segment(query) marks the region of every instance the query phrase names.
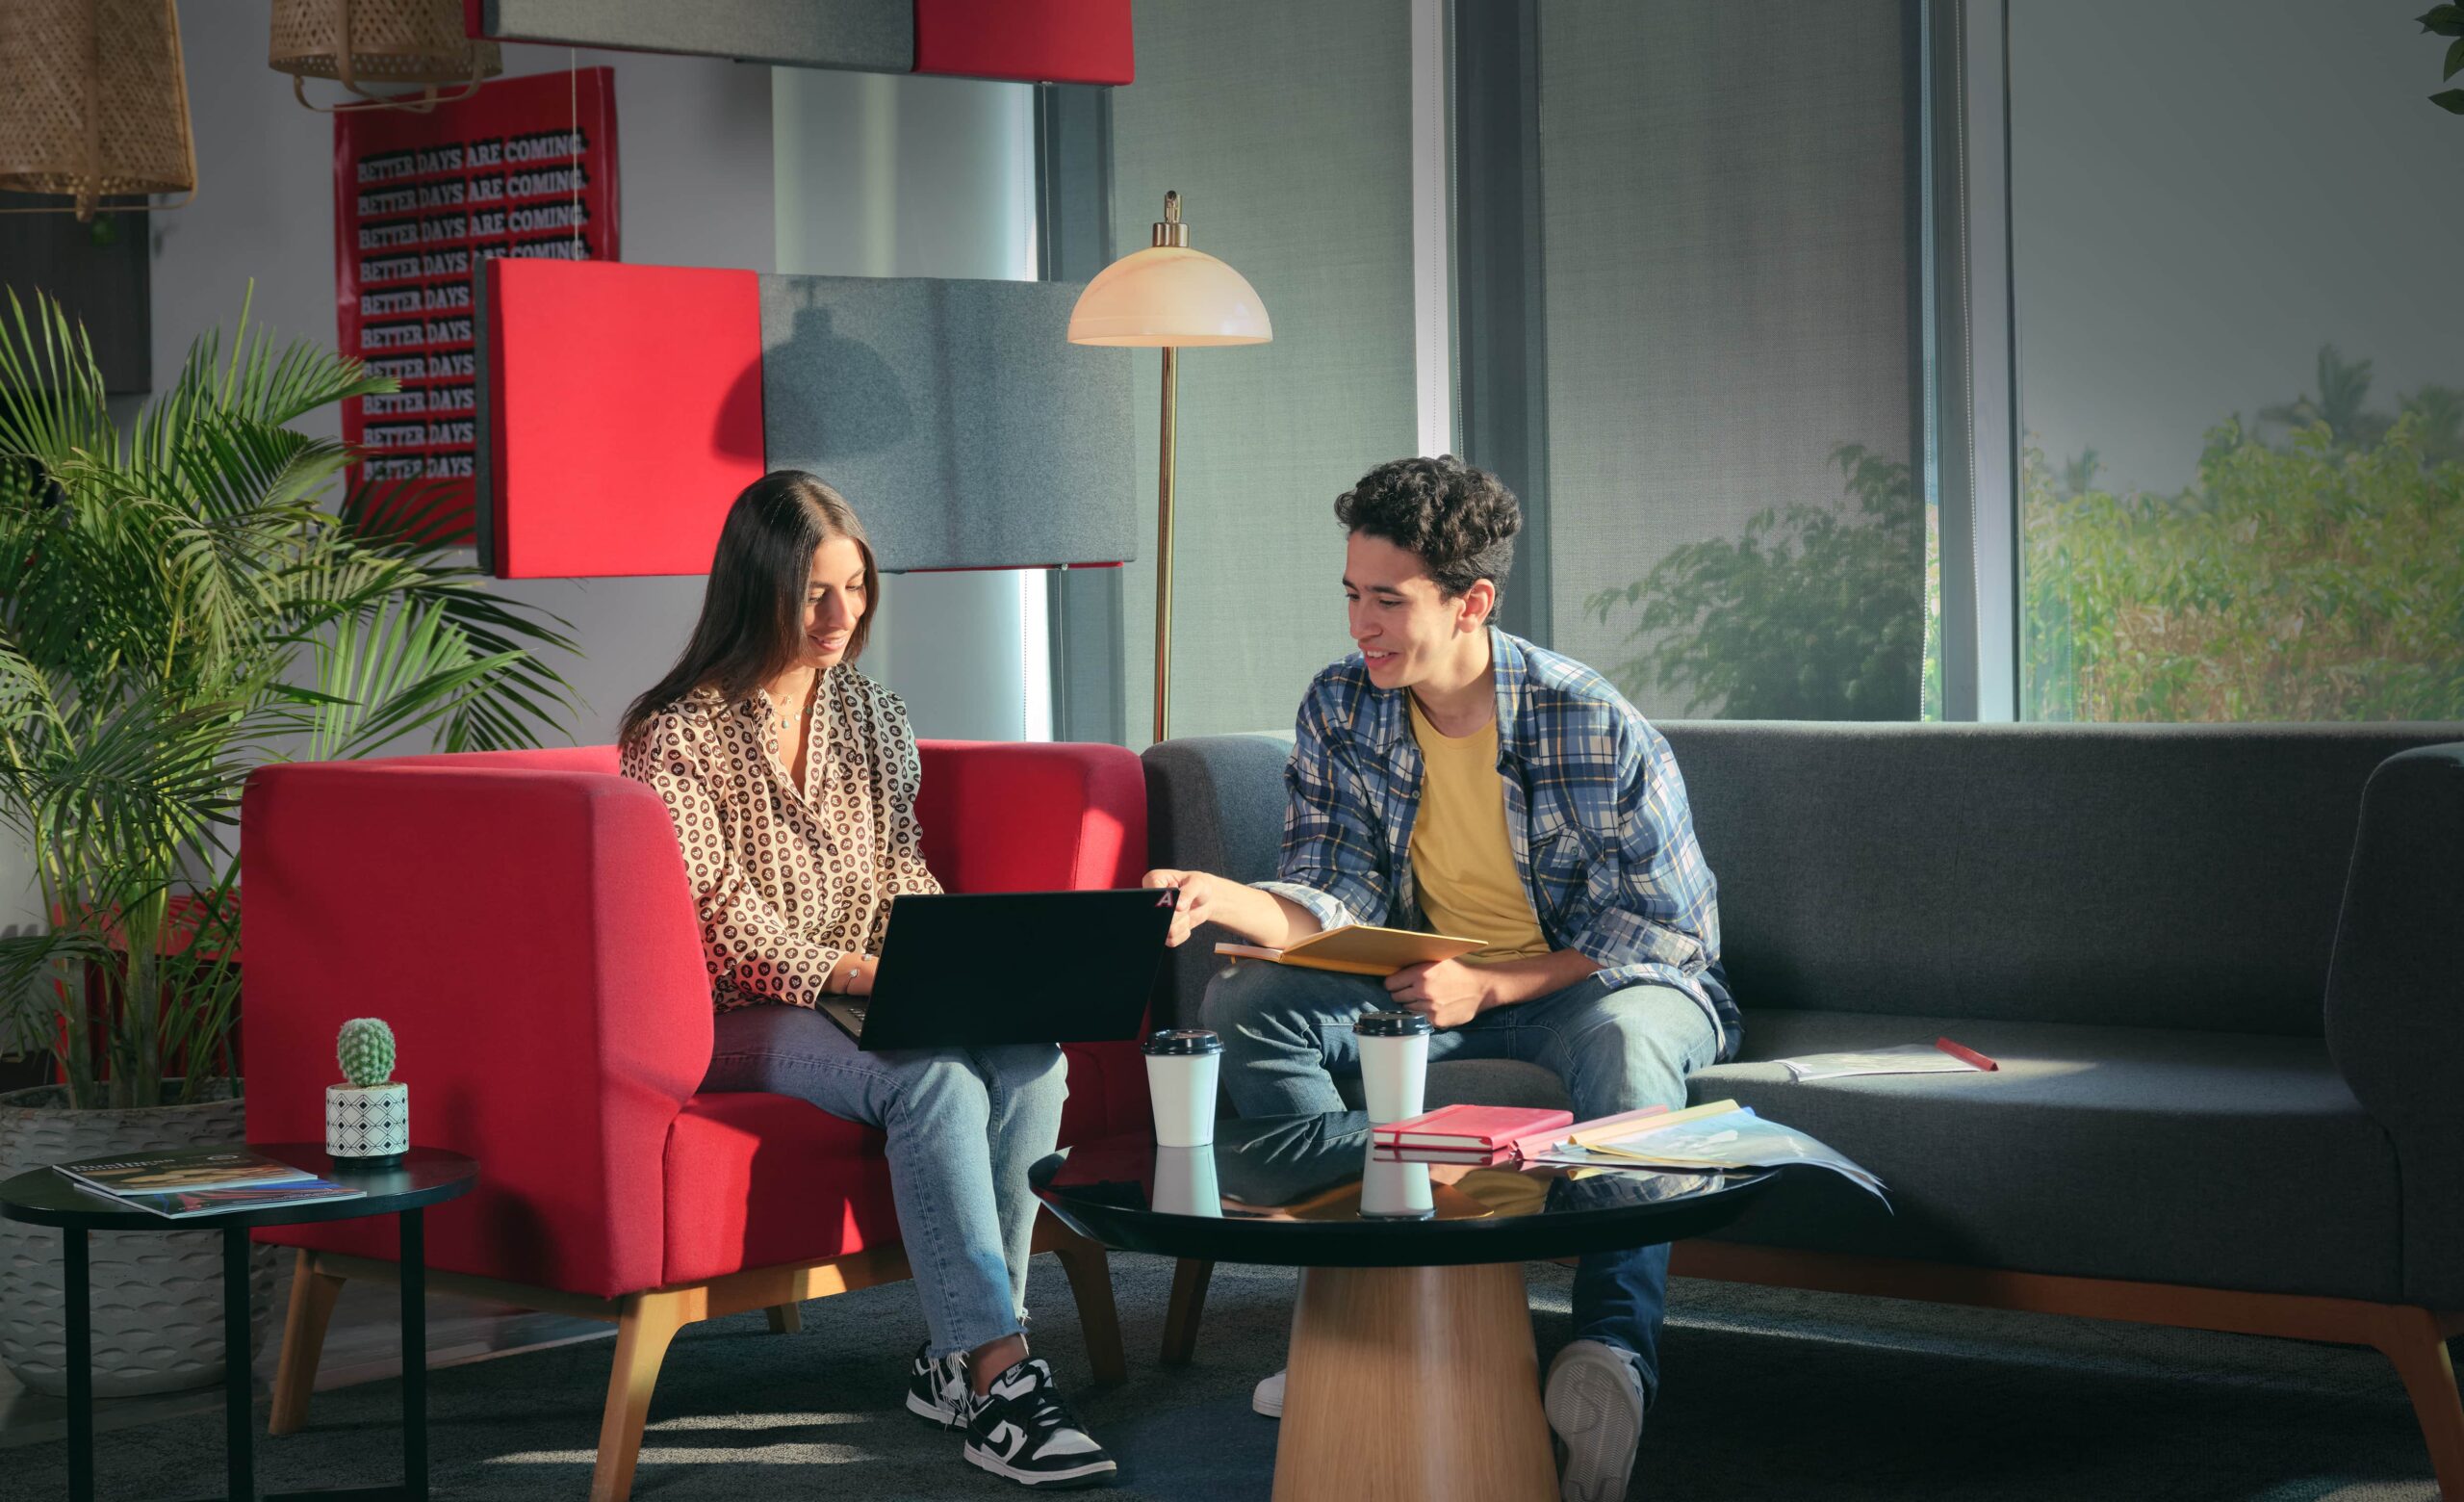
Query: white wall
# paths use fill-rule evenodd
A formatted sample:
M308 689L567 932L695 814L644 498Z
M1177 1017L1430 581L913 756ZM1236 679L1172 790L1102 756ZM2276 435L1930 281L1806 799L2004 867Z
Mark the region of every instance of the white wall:
M200 187L193 204L154 216L153 327L156 382L165 382L198 331L232 323L251 276L257 281L252 316L290 336L336 339L330 117L302 110L293 99L289 78L267 67L268 12L260 5L186 9L183 37ZM603 65L614 67L622 198L621 246L628 262L775 269L769 68L716 60L507 45L504 73L512 76ZM575 734L584 742L608 740L626 704L670 664L698 609L704 583L698 578L505 582L501 590L569 620L584 656L557 663L586 702ZM328 433L339 431L339 411L320 414L315 426Z

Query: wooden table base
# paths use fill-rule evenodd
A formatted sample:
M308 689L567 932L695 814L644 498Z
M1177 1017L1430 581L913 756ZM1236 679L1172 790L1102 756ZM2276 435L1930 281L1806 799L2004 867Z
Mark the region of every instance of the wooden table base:
M1274 1476L1273 1502L1556 1502L1559 1490L1543 1407L1523 1269L1517 1264L1413 1268L1305 1268L1300 1276Z

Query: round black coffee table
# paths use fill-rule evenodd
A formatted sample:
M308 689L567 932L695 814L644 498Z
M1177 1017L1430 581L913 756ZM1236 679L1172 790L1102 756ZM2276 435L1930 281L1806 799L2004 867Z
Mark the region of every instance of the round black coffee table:
M1203 1260L1300 1267L1274 1481L1275 1501L1553 1502L1558 1495L1522 1262L1654 1245L1702 1233L1732 1220L1771 1183L1774 1173L1610 1173L1576 1178L1558 1170L1376 1152L1365 1112L1219 1122L1211 1148L1161 1149L1145 1136L1083 1143L1038 1165L1033 1179L1044 1203L1069 1227L1113 1248Z
M89 1231L219 1231L223 1232L227 1498L254 1501L249 1230L256 1227L398 1215L399 1225L405 1478L401 1485L270 1494L299 1502L312 1498L426 1499L424 1209L469 1192L479 1169L472 1158L438 1149L413 1148L396 1168L374 1171L340 1171L319 1144L247 1144L248 1149L362 1192L359 1197L179 1219L119 1206L45 1167L0 1181L0 1218L62 1229L67 1330L68 1461L71 1502L91 1502L94 1488L90 1296L87 1255Z

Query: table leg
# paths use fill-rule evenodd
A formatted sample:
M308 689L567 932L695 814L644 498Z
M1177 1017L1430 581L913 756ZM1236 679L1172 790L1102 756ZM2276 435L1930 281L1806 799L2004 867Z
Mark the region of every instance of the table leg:
M424 1211L415 1208L398 1212L399 1257L399 1319L402 1358L403 1480L401 1484L309 1489L270 1495L264 1502L427 1502L429 1495L429 1463L426 1423L427 1394Z
M250 1236L246 1229L225 1229L223 1253L227 1497L234 1502L254 1502L252 1392L252 1318L250 1278Z
M1301 1271L1273 1485L1273 1502L1556 1502L1558 1490L1549 1433L1540 1401L1538 1369L1523 1273L1519 1264L1426 1268L1308 1268Z
M66 1331L66 1369L69 1491L72 1502L94 1502L93 1400L91 1367L91 1322L88 1231L79 1228L63 1229L63 1262Z
M425 1502L429 1495L426 1411L425 1315L423 1209L413 1208L399 1212L399 1281L403 1380L404 1493L413 1502Z

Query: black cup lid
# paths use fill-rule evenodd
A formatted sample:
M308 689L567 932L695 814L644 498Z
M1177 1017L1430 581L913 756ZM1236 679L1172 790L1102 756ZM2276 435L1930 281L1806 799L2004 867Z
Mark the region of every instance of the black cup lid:
M1222 1051L1222 1043L1215 1031L1204 1029L1168 1029L1154 1032L1143 1043L1142 1051L1149 1056L1190 1056L1218 1054Z
M1415 1012L1375 1011L1360 1014L1355 1024L1356 1037L1407 1037L1432 1033L1434 1024L1424 1016Z

